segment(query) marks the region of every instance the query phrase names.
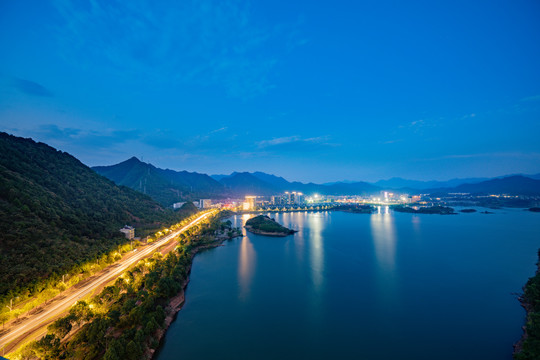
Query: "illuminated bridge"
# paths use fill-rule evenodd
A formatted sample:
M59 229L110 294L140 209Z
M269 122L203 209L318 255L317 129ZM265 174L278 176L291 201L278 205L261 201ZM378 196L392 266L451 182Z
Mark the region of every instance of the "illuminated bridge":
M308 211L319 211L330 210L336 207L334 204L320 204L318 205L307 205L285 206L278 206L274 205L262 206L258 206L254 209L246 212L285 212Z

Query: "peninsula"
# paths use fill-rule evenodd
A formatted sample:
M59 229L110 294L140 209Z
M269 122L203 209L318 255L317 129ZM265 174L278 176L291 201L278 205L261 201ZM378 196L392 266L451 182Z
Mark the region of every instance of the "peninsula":
M397 212L402 212L420 214L430 214L451 215L455 215L454 209L450 207L440 206L425 207L421 207L417 209L411 207L405 206L397 206L392 209Z
M295 233L296 231L285 227L276 222L275 220L265 215L260 215L254 217L247 220L245 226L246 230L256 234L268 236L284 237Z
M352 213L363 214L370 214L374 213L377 209L373 206L369 205L342 205L334 208L334 210Z

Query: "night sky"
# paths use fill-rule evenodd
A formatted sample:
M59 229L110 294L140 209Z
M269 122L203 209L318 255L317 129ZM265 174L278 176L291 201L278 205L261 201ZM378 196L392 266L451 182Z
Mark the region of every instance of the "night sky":
M301 181L375 180L396 176L424 180L540 172L540 2L536 0L488 1L223 1L50 1L0 0L0 130L16 135L30 137L70 153L88 165L110 165L136 156L159 167L216 174L237 171L262 171Z

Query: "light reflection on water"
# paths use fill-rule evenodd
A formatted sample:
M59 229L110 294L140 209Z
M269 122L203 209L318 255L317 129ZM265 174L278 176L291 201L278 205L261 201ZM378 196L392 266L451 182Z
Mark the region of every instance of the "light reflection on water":
M322 214L316 214L308 217L308 225L310 233L309 243L311 275L316 291L319 292L323 283L324 259L324 251L322 234L323 226L323 218ZM303 218L305 214L297 214Z
M396 300L396 288L395 271L396 265L395 261L396 255L396 234L393 213L390 212L387 206L383 207L378 207L377 213L371 215L370 222L375 251L375 255L378 269L377 274L379 293L382 305L388 305Z
M394 213L383 207L372 215L335 212L304 212L285 214L269 214L279 222L300 232L284 238L269 238L250 233L213 250L202 252L195 258L186 304L169 330L158 360L176 360L181 352L184 360L228 358L269 360L278 359L432 359L435 353L438 360L473 359L510 360L513 342L519 338L524 315L518 301L509 294L521 289L525 280L534 273L540 231L537 214L517 210L493 215L470 214L451 217ZM235 226L242 226L248 215L231 217ZM208 334L220 334L212 338L212 346L208 346ZM491 301L485 302L488 293Z
M247 236L243 236L239 249L238 274L239 292L238 296L240 300L246 300L250 294L252 280L254 276L254 271L256 260L256 254L253 245ZM253 216L250 214L243 214L241 218L241 223L236 226L243 228L247 220Z
M248 237L243 237L239 249L238 275L239 289L239 299L244 300L250 295L251 283L254 276L254 272L256 260L256 253L251 242Z
M378 265L382 272L389 273L393 272L395 267L396 237L393 214L390 213L387 206L383 207L378 207L377 213L371 215L371 230L375 247L375 252L378 263Z

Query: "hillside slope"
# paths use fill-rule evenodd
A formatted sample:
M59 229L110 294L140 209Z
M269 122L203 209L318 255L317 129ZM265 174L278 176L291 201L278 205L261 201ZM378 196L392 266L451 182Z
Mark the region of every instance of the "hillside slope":
M118 164L110 166L98 166L91 168L96 172L108 178L119 185L124 185L138 191L148 195L165 206L169 206L178 201L194 200L199 198L220 196L223 191L223 186L218 182L207 175L193 172L182 171L166 170L158 168L150 164L141 161L135 157L131 158Z
M253 195L271 195L279 192L280 189L267 182L262 180L247 172L236 172L228 176L223 178L219 181L225 188L227 192L238 196Z
M18 287L27 286L50 276L59 275L81 262L91 259L125 241L118 228L129 223L139 228L154 228L177 221L187 214L165 209L151 198L126 187L120 187L93 171L71 155L34 141L0 133L0 297L10 292L16 292ZM193 209L184 212L192 213Z

